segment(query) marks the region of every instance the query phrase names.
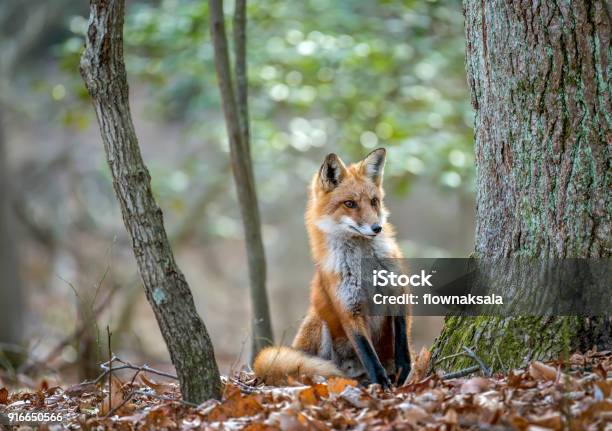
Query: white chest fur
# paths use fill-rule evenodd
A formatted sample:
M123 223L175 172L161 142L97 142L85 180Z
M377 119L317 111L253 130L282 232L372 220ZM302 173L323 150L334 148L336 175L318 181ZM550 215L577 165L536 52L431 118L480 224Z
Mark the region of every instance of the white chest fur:
M391 258L393 249L391 239L382 234L372 239L345 235L327 235L328 255L323 265L326 271L335 273L340 276L340 282L336 289L337 297L347 310L357 313L365 311L363 308L368 299L369 292L365 291L361 282L365 262L372 262L373 258L380 259Z

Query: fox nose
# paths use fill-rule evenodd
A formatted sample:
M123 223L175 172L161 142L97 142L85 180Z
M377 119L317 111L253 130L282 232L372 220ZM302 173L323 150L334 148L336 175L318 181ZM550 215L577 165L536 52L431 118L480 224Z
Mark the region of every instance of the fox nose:
M371 227L372 231L377 234L381 232L382 230L382 226L380 224L376 223L374 224L372 224Z

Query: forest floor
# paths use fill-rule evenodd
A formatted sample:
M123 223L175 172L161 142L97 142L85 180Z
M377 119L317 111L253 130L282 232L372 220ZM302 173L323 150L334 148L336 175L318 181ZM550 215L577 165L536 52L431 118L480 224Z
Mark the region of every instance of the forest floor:
M589 352L585 354L573 354L566 364L533 362L528 367L489 377L477 376L450 378L437 374L425 376L425 368L417 361L411 383L384 392L376 384L366 388L358 386L356 381L342 378L318 381L294 382L285 387L256 386L251 374L243 373L230 378L224 377L224 391L222 401L211 400L197 406L181 401L178 384L161 380L154 370L146 371L130 365L121 372L103 373L97 383L84 383L64 388L51 386L43 380L36 390L16 390L0 389L0 424L28 423L32 426L43 424L42 429L173 429L316 430L339 429L375 430L400 429L457 430L468 429L491 430L612 430L612 352ZM116 367L127 364L117 360Z

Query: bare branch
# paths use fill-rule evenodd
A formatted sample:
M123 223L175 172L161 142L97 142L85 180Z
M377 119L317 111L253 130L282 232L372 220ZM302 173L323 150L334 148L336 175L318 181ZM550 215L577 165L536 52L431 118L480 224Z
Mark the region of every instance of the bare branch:
M246 4L247 0L236 0L235 8L233 29L234 41L234 50L236 82L236 91L238 110L242 139L245 150L250 158L250 131L249 120L248 97L248 75L246 57L247 34L246 29L247 22L246 13Z
M462 348L469 357L470 357L479 364L481 370L486 377L490 377L492 374L491 370L489 368L484 362L473 350L469 348L464 346Z
M464 377L477 371L480 369L480 365L474 365L458 371L456 372L446 374L441 377L443 380L447 380L452 379Z

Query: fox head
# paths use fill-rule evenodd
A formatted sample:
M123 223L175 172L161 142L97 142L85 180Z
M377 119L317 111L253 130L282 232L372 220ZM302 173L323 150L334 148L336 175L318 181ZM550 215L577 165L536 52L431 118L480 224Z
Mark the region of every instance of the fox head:
M387 213L383 205L384 193L382 187L383 173L386 155L385 149L380 148L373 151L362 160L347 167L336 154L328 154L319 171L315 176L312 183L308 218L319 229L328 235L356 236L370 239L374 238L382 232L386 221Z

